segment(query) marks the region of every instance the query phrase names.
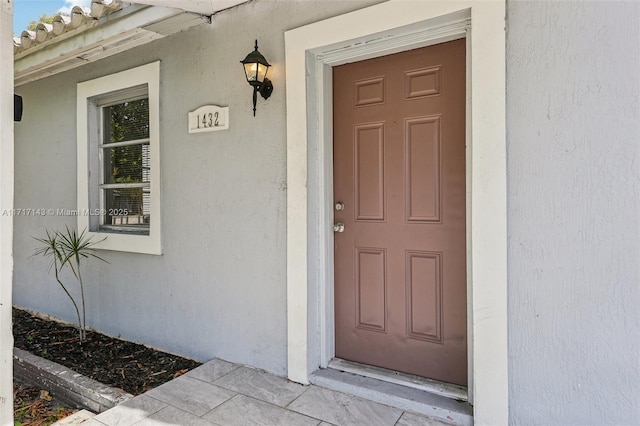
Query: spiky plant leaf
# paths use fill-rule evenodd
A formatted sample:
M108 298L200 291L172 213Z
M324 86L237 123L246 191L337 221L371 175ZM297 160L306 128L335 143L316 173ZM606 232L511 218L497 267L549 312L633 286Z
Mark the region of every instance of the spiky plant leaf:
M80 234L66 226L66 232L62 232L58 231L54 233L46 229L46 237L42 238L34 238L42 244L34 253L33 256L40 255L51 258L50 270L54 269L56 279L67 295L71 300L77 313L81 343L86 337L86 308L84 290L84 284L81 272L81 263L82 259L94 258L109 263L96 253L95 246L106 239L106 237L99 241L92 241L91 237L87 235L85 228ZM82 314L81 318L77 303L60 279L59 273L65 266L69 266L79 285L81 294Z

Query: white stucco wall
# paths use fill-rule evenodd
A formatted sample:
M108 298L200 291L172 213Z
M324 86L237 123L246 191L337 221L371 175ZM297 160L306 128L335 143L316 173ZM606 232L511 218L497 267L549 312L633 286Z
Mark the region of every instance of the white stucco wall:
M640 4L636 2L585 2L577 1L531 2L509 1L507 11L507 138L508 144L509 334L510 423L525 425L631 425L640 421L640 405L636 398L640 390L640 112L638 102L640 83Z
M18 88L25 100L25 118L16 127L16 208L76 208L76 130L76 83L158 60L161 61L161 120L163 256L105 252L109 265L92 262L86 273L89 326L135 341L140 341L203 361L214 356L286 374L286 151L283 31L372 4L378 1L291 2L258 0L215 15L212 25L206 25L98 62ZM74 320L72 307L47 271L47 262L41 258L29 258L37 243L30 237L43 235L45 228L58 229L75 225L75 217L15 217L15 303L68 320ZM239 62L251 51L256 37L261 51L273 66L268 75L276 87L268 102L259 98L256 117L252 117L251 91ZM187 112L209 103L230 106L230 130L200 134L187 134Z

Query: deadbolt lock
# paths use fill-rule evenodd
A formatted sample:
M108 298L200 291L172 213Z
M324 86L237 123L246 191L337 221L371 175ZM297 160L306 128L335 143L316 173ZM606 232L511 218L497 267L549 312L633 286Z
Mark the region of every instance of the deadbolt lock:
M343 202L337 202L335 205L336 212L337 211L343 211L345 207Z

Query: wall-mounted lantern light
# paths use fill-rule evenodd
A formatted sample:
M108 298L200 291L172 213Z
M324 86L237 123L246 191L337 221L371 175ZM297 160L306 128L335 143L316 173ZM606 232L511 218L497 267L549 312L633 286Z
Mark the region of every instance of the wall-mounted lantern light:
M265 100L269 98L273 90L273 86L270 80L266 76L270 65L262 54L258 50L258 44L256 39L255 44L255 50L248 54L245 59L240 62L243 64L247 81L253 88L253 114L255 117L256 109L257 93L259 92Z

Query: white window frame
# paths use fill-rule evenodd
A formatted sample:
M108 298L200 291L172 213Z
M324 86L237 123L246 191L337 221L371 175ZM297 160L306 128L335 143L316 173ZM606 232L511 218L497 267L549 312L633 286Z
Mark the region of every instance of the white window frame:
M159 255L162 254L161 233L161 217L159 109L160 61L152 63L77 84L77 168L78 184L77 191L78 227L79 231L86 229L89 236L93 236L96 241L104 239L95 247L101 249ZM95 209L95 204L91 204L89 200L99 196L98 180L92 181L91 177L96 177L99 172L98 146L101 139L99 132L100 124L100 107L92 100L117 92L123 92L144 85L148 88L149 110L149 134L151 178L150 187L151 196L150 203L150 213L151 217L148 235L122 232L109 232L90 225L91 208Z

